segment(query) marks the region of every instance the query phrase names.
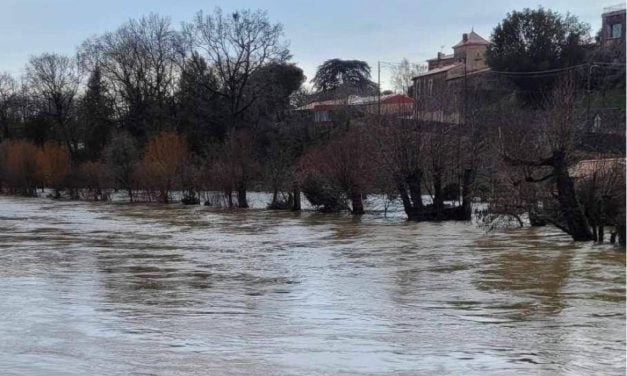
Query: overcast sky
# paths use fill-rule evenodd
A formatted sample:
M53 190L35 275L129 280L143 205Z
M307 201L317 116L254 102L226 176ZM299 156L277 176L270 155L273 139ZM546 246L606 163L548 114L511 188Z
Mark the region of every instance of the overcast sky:
M30 56L45 52L72 54L80 43L90 36L114 29L127 20L153 12L171 17L174 26L190 19L200 9L211 11L218 5L226 11L244 8L266 8L271 19L284 25L286 37L289 41L294 61L303 68L308 79L312 78L318 65L330 58L366 60L371 66L376 79L376 61L397 62L405 57L414 62L421 62L434 56L440 50L446 53L461 39L461 34L471 29L488 39L493 28L509 11L526 7L536 8L540 5L564 13L569 12L592 26L593 34L600 27L602 8L617 4L619 0L553 0L540 2L536 0L377 0L225 0L221 1L201 0L0 0L0 70L19 75ZM383 87L388 87L389 67L382 72Z

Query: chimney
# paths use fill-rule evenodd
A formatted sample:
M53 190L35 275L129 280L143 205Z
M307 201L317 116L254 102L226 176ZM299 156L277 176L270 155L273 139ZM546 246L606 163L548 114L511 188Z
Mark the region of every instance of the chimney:
M463 42L467 42L468 40L468 35L467 33L463 33Z
M442 52L438 52L437 55L438 60L442 59L443 54Z

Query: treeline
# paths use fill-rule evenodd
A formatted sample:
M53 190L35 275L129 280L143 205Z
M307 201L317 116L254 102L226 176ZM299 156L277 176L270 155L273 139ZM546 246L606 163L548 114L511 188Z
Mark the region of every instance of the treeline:
M0 189L11 194L35 195L38 188L53 188L55 198L64 192L71 198L106 200L113 189L125 190L131 200L170 202L173 191L184 192L183 200L188 203L199 203L201 192L222 192L228 206L247 207L246 192L251 187L273 192L269 208L299 210L301 191L314 206L323 211L348 210L355 214L364 214L364 201L369 194L387 195L391 199L399 198L411 220L453 219L443 201L458 201L461 190L457 184L458 166L472 172L474 161L467 158L468 151L457 152L461 148L472 148L471 139L457 129L439 127L428 132L413 121L389 118L372 118L355 121L323 131L312 129L297 116L262 133L241 130L230 133L222 143L213 145L211 156L204 158L194 154L184 136L173 131L164 131L153 137L141 148L129 133L116 133L102 149L102 158L96 161L73 162L70 154L63 145L53 142L38 145L28 140L6 140L0 143ZM470 179L463 184L464 212L453 215L459 220L470 216ZM432 195L433 203L423 204L423 195Z
M248 208L247 192L254 189L273 193L268 208L300 210L301 194L318 210L364 213L367 196L375 194L400 204L409 220L471 220L473 200L480 198L485 204L480 214L487 221L510 217L522 223L527 217L533 225L553 224L578 240L602 240L605 225L614 228L624 243L625 217L624 168L592 169L582 174L572 172L578 161L606 156L624 158L624 134L592 135L590 109L608 92L606 83L624 90L624 50L616 66L616 56L601 48L592 56L609 56L610 61L593 65L586 62L584 29L553 14L537 16L545 10L511 14L495 32L488 60L500 66L490 74L476 75L418 101L433 102L440 119L422 119L372 115L351 107L335 108L328 122L318 124L304 111L294 111L297 106L316 100L377 93L376 85L370 80L370 67L362 61L332 59L321 65L314 79L313 93L303 88L304 74L292 61L279 24L272 23L264 12L246 10L226 15L219 9L210 14L201 13L175 30L167 18L152 15L126 23L116 30L84 41L74 57L48 54L32 57L21 80L0 74L0 190L11 194L36 195L39 188L51 188L55 197L107 200L113 190L126 191L131 201L204 203L206 192L219 192L225 206ZM520 42L554 46L531 63L545 64L535 68L504 63L521 59L519 50L499 48L499 44L525 35ZM542 73L507 71L508 65L518 69L546 69ZM609 145L622 137L619 148ZM568 59L559 55L568 50Z
M131 192L131 178L153 189L159 176L167 181L157 189L161 201L167 201L170 187L179 187L172 177L172 169L181 170L180 164L197 165L189 161L212 160L215 174L250 174L236 167L237 158L249 158L241 153L252 138L259 142L259 136L279 121L305 79L302 70L290 61L288 45L283 39L282 26L271 22L265 12L245 10L227 15L217 8L212 14L200 13L176 30L167 18L152 14L137 20L131 20L116 30L85 40L74 57L48 53L30 58L24 77L18 80L7 74L0 75L0 126L5 154L2 184L10 190L32 195L33 176L20 180L11 172L17 162L30 164L17 150L53 150L70 163L53 174L39 172L37 180L40 184L51 184L50 179L69 188L82 186L80 182L87 174L79 171L100 169L111 177L114 184ZM231 177L238 199L238 206L247 207L245 178ZM167 160L168 166L154 167L162 163L163 153L174 153L175 161Z

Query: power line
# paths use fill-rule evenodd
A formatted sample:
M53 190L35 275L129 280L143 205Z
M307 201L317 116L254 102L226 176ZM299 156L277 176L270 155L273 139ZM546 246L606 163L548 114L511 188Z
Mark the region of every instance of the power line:
M624 63L617 63L599 62L594 62L591 64L596 65L604 65L606 66L619 68L620 67L626 67L626 64Z
M563 68L559 68L547 70L537 71L514 72L506 71L497 71L491 70L488 72L498 74L507 75L522 76L545 75L550 75L556 73L572 70L589 65L590 64L580 64L568 67Z

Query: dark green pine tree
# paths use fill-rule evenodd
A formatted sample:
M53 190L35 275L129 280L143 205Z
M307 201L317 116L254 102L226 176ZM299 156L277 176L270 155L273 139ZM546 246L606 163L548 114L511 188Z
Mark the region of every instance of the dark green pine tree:
M107 89L106 84L103 80L100 68L96 67L91 73L87 84L87 88L84 96L81 101L80 108L80 120L84 130L84 155L87 160L97 160L100 158L102 151L109 139L115 123L113 118L114 112L111 98L107 94Z
M217 84L214 76L204 60L197 55L193 55L181 74L178 91L175 96L178 117L177 122L177 131L186 137L190 149L196 154L201 155L206 152L207 145L213 142L221 142L225 139L227 121L226 104L223 98L217 95L211 88L216 88Z

